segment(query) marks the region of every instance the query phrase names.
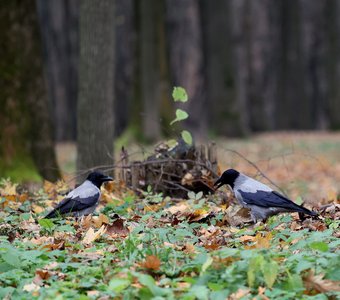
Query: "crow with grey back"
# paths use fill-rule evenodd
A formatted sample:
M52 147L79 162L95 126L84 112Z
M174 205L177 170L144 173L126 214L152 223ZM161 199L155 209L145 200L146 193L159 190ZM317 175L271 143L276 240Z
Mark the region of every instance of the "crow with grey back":
M92 214L98 204L101 195L100 190L102 183L113 180L112 178L103 174L99 172L91 172L83 183L73 190L67 194L65 198L49 213L44 218L52 218L65 215L69 215L77 217Z
M233 169L230 169L225 171L222 175L214 184L217 189L224 185L229 185L232 189L236 198L242 206L250 209L251 216L254 223L265 220L269 217L276 214L286 212L297 212L313 216L317 216L318 214L299 205L277 192L273 190L268 186L237 171Z

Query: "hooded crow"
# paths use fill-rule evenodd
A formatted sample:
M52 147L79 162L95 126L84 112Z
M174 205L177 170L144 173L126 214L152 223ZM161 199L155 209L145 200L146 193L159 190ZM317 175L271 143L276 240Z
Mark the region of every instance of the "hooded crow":
M233 169L230 169L225 171L222 175L214 184L217 189L226 184L231 187L237 199L242 206L250 209L252 219L255 223L259 220L263 221L273 215L284 212L297 212L313 216L317 216L318 214L294 203L294 202L277 192L273 190L268 186L237 171Z
M93 212L98 204L101 195L100 188L102 184L107 181L112 181L112 178L103 174L99 172L91 172L83 183L73 190L67 194L65 198L49 213L47 214L45 218L53 218L58 216L69 215L75 216L77 217L93 213Z

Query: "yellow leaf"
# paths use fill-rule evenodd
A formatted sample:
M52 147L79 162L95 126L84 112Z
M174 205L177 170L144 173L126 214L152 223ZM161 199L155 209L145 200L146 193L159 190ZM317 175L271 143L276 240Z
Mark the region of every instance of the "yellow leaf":
M96 240L97 239L106 232L106 227L104 224L99 230L95 232L93 228L91 226L89 229L86 233L82 241L83 244L89 244Z
M0 195L4 195L2 196L9 195L15 195L17 194L16 189L18 185L13 183L9 180L5 180L3 184L3 187L0 188Z

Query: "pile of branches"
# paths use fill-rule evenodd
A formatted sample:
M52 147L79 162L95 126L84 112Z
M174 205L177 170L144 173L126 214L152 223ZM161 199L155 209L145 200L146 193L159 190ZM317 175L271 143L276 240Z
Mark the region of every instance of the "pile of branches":
M165 143L161 143L154 149L154 153L148 157L143 161L128 161L129 155L123 147L121 154L121 169L119 176L129 187L135 190L146 190L148 186L151 186L153 191L157 193L163 193L164 196L168 196L182 198L186 198L188 192L192 191L196 193L202 191L205 195L213 191L213 183L217 176L217 161L216 146L214 142L208 145L201 145L197 147L188 145L180 138L175 146L171 147Z

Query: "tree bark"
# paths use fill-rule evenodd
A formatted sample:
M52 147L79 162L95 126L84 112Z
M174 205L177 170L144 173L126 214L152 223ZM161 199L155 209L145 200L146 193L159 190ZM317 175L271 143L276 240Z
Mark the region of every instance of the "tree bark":
M97 1L87 0L82 0L80 8L80 46L79 69L79 92L77 118L78 116L77 159L77 166L78 172L87 171L91 169L96 169L103 165L112 165L113 161L113 147L114 125L113 107L114 103L114 50L115 28L115 20L114 1L108 0L101 0Z
M199 1L193 0L166 0L166 13L168 29L168 40L169 50L170 70L172 85L184 87L188 93L189 101L183 105L184 109L189 113L189 117L184 124L193 133L196 138L205 138L207 133L207 124L208 116L207 109L208 103L206 99L206 79L204 73L204 60L201 21L202 23Z
M136 32L134 26L134 1L130 0L125 0L121 1L116 1L116 27L115 60L115 69L117 73L114 84L115 90L115 99L117 99L114 104L115 126L115 136L118 136L128 127L130 118L129 109L132 104L133 90L131 87L133 86L133 80L134 70L136 63L135 51L136 37Z
M339 1L335 0L327 0L325 4L324 17L326 20L325 28L326 32L327 46L325 58L326 60L326 64L328 87L328 102L326 106L327 110L327 115L329 116L330 128L340 130L340 91L339 87L340 77L340 41L339 37L340 27L340 5Z
M221 135L236 136L242 135L241 115L241 111L239 111L236 99L236 92L233 63L231 20L231 2L228 0L216 0L214 1L206 0L201 1L203 15L203 33L204 49L206 56L205 65L207 84L207 95L209 95L209 120L210 128L216 133Z
M41 0L37 0L38 13L44 49L45 73L47 78L49 98L53 108L56 140L60 141L69 140L75 140L76 136L76 114L77 88L78 46L78 37L79 5L78 1L67 1L53 0L47 1Z
M35 165L42 177L51 181L57 180L60 176L56 160L48 106L44 91L42 62L35 1L11 1L0 4L0 13L1 27L7 29L0 32L2 44L0 48L2 77L1 78L1 105L0 118L1 122L0 129L0 161L5 163L4 169L10 169L13 162L17 161L21 164L26 164L28 159L32 157Z
M160 138L160 104L161 100L160 73L160 66L158 29L161 4L160 0L144 0L139 3L140 9L140 69L143 109L143 113L142 117L143 123L143 129L144 137L149 141L154 141Z

